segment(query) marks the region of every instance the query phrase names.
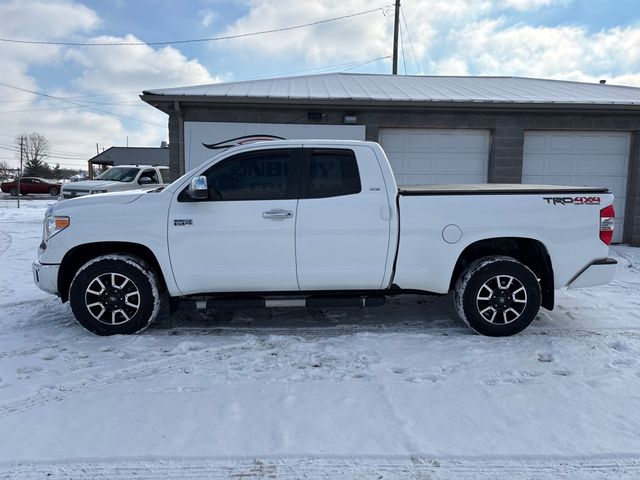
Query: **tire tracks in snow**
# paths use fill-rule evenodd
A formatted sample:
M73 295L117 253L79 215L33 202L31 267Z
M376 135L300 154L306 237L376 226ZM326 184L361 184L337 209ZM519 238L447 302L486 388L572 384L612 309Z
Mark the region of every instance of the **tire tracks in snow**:
M360 326L350 325L321 327L229 327L213 326L209 328L203 327L173 327L165 333L159 330L153 330L154 335L173 335L189 337L220 335L250 335L258 337L263 337L272 335L301 337L307 339L323 338L364 333L375 334L403 334L407 333L441 337L443 336L475 338L484 338L473 333L466 326L454 327L430 327L426 325L417 325L413 326L399 325L390 322L383 325L378 324L366 326ZM531 338L545 336L550 338L610 336L621 336L633 338L640 338L640 328L616 327L595 329L581 328L531 327L518 335L517 338Z
M1 230L0 231L0 256L2 256L11 246L13 242L12 237L11 235Z
M0 404L0 418L18 414L34 408L40 407L55 401L61 401L73 396L98 390L117 384L154 375L178 371L194 365L205 363L212 360L220 360L231 357L234 351L252 349L256 343L256 339L248 338L238 343L189 352L179 359L174 356L151 362L147 362L133 366L125 367L105 375L99 374L85 380L66 385L60 385L47 391L40 390L38 394L29 396L13 401Z
M323 456L305 456L178 458L174 457L63 461L55 462L20 462L0 464L0 477L14 479L49 478L100 479L122 479L135 478L143 480L171 478L189 479L198 478L219 478L242 479L269 478L288 479L311 478L370 478L403 479L425 478L434 479L484 479L507 478L514 480L535 479L568 479L579 478L585 480L608 478L624 480L637 478L640 473L640 455L602 455L579 457L480 457L436 457L420 455L406 456L343 456L339 457Z
M618 250L614 253L620 257L622 258L628 263L627 268L635 272L640 272L640 265L635 265L631 257L627 254L621 251L622 250Z

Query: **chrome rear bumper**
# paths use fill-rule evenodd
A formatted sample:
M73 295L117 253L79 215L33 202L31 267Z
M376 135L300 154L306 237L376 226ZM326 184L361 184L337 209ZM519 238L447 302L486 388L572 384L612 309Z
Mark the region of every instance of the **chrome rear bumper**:
M596 286L610 283L614 279L618 261L611 258L605 258L594 261L573 277L567 285L567 288L579 288Z

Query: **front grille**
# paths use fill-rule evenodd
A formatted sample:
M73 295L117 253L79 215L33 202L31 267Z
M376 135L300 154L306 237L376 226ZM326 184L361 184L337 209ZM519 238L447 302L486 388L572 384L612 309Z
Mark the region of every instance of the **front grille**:
M83 196L89 194L89 190L75 190L73 191L63 191L63 198L67 199L74 198L78 196Z

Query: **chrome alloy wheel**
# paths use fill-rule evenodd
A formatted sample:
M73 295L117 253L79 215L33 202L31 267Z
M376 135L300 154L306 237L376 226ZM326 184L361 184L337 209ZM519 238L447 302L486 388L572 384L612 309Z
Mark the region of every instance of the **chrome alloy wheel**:
M495 324L508 324L518 319L524 311L527 305L527 293L525 288L521 282L515 277L507 275L497 275L485 281L478 291L476 298L476 306L481 317L490 323Z
M104 273L93 279L89 284L85 292L85 303L88 311L95 319L102 323L110 325L118 325L126 323L134 317L140 308L141 296L137 286L131 279L124 275L117 273Z

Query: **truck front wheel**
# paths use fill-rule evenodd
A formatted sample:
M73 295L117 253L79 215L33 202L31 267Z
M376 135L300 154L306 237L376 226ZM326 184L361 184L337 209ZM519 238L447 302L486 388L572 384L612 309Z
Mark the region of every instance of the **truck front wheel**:
M158 315L162 304L160 291L156 273L142 260L134 256L122 254L110 254L97 257L84 264L78 271L72 281L69 292L70 305L76 319L87 330L98 335L133 334L145 329Z
M512 258L504 256L483 257L472 263L459 277L454 290L454 303L459 316L475 331L484 335L497 337L517 334L529 326L535 318L540 308L541 300L541 290L537 277L528 267Z

